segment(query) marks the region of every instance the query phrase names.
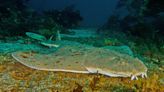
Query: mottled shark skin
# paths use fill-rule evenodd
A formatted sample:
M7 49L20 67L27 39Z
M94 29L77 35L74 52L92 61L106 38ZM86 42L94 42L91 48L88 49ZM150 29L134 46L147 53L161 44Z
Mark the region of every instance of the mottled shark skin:
M84 62L83 55L81 54L77 55L76 53L67 53L63 50L66 50L66 49L62 48L58 53L58 51L55 53L45 55L47 54L40 54L33 52L30 51L26 52L16 52L12 53L12 57L24 65L34 69L40 70L51 71L62 71L66 72L83 73L89 73L86 69L86 68L82 66L83 62ZM67 49L67 51L68 50L70 49ZM63 53L62 50L64 51Z
M12 57L22 64L31 68L39 70L52 71L61 71L65 72L82 73L97 73L102 74L107 76L116 77L131 77L132 81L134 79L138 79L137 76L147 77L147 69L145 65L137 58L134 58L126 54L119 53L114 51L107 50L107 49L92 47L87 47L83 45L76 46L72 46L68 45L69 46L65 46L58 48L59 49L54 52L49 54L44 54L38 53L31 51L20 51L12 53Z
M114 51L110 51L105 49L98 48L96 49L90 49L90 52L87 52L86 59L84 63L85 68L91 73L98 73L109 76L114 77L131 77L132 81L134 79L138 79L137 76L146 77L147 77L147 69L145 65L137 58L134 58L128 55L119 53ZM95 56L93 59L92 56ZM99 53L99 55L96 54Z

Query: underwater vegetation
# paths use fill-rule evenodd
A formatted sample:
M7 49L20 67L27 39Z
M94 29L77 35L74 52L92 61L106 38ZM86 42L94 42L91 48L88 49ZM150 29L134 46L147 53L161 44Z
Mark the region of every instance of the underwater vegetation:
M51 17L52 19L64 27L69 28L71 28L79 26L81 21L83 20L82 16L80 15L80 11L76 10L75 9L73 5L65 7L63 10L54 10L44 11L45 16Z
M164 17L162 13L164 12L164 6L163 8L164 1L162 0L155 1L153 0L119 0L119 2L116 9L116 13L109 17L108 21L98 30L98 32L103 34L105 33L106 35L111 34L109 33L113 31L112 30L120 32L122 32L127 36L129 40L132 40L137 43L140 44L146 43L150 45L150 44L154 44L159 49L163 46L164 42L164 27L161 26L164 25ZM123 15L121 15L119 11L123 8L124 7L127 12L127 14Z
M1 35L3 32L3 36L4 35L14 34L13 35L16 33L12 30L17 30L18 35L19 34L24 31L26 31L26 28L23 28L26 26L22 26L23 22L25 24L24 20L25 22L27 17L28 16L24 15L26 7L23 2L25 0L1 0L0 3L0 31Z
M54 34L55 34L57 30L61 30L59 31L66 33L70 33L64 28L69 28L76 27L79 25L82 20L82 18L77 10L74 10L74 7L70 6L67 7L63 10L58 10L46 11L41 14L38 13L34 10L28 7L24 4L30 0L1 0L0 3L0 33L3 34L1 38L2 39L6 38L3 36L18 36L25 35L25 31L26 32L30 31L40 33L49 33L44 35L48 36ZM49 31L50 32L45 32L45 30Z

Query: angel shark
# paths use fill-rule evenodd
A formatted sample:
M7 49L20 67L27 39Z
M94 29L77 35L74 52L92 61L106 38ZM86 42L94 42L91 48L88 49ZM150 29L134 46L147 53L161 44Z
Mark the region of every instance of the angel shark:
M142 78L147 77L147 68L142 62L142 61L135 57L122 53L116 52L118 51L113 51L108 49L95 47L81 44L66 44L64 41L57 50L52 53L46 54L33 51L20 51L14 52L12 53L12 57L19 62L28 67L39 70L52 71L61 71L65 72L82 73L97 73L102 74L107 76L116 77L131 77L132 80L137 79L138 76L141 76Z

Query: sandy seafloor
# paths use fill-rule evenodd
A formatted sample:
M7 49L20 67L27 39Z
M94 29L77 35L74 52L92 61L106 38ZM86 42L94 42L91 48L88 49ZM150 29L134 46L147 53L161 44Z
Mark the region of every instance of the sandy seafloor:
M143 79L144 78L139 77L139 78L140 79L131 81L130 78L114 78L96 74L79 74L75 73L57 72L52 72L36 70L27 67L14 60L9 54L5 55L1 55L0 58L0 63L1 61L0 68L0 92L164 92L164 69L163 65L159 66L156 66L158 65L147 62L146 61L146 65L148 68L148 77Z
M157 68L153 69L149 68L148 73L148 78L144 79L143 80L140 76L138 80L135 80L131 81L130 78L114 78L101 75L91 74L78 74L74 73L58 72L52 72L42 71L31 69L19 63L14 60L9 56L5 56L4 59L1 58L1 62L2 60L5 62L4 63L0 65L0 92L164 92L164 74L162 70Z
M144 54L146 55L142 57L146 57L147 59L144 63L147 67L148 69L147 78L144 78L138 77L138 80L132 80L128 77L129 78L115 78L97 74L80 74L76 73L58 72L54 72L42 71L29 68L23 65L11 57L11 53L5 54L1 53L0 56L0 92L164 92L164 56L163 54L159 54L157 55L160 60L160 64L155 62L150 62L150 59L149 54ZM89 43L94 42L88 38L83 42L90 41ZM98 42L97 39L95 39L95 42ZM155 57L151 59L156 59ZM73 40L77 40L75 39L73 38Z

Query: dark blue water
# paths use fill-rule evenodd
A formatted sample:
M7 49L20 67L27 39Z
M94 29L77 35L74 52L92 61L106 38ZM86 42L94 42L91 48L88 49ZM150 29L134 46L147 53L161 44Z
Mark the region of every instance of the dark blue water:
M119 0L38 0L40 1L36 0L31 0L29 3L32 8L40 12L44 10L53 9L62 9L67 6L71 5L75 5L75 8L79 10L80 10L81 15L85 18L84 19L82 23L82 26L92 26L90 27L100 26L107 21L107 19L113 12L115 8L118 1Z

